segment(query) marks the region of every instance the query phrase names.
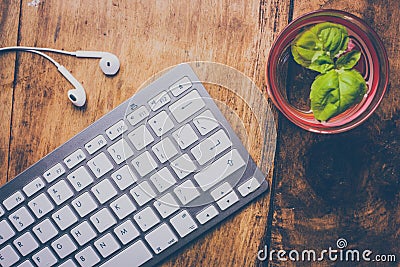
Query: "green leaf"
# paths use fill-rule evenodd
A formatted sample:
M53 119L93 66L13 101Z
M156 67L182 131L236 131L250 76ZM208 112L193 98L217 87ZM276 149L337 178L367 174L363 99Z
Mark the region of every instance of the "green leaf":
M348 37L347 29L343 25L328 22L324 22L315 25L299 34L293 41L291 45L291 51L295 61L304 67L309 68L313 64L312 70L318 70L318 62L314 62L322 55L326 55L332 59L337 55L346 50L349 38ZM321 68L326 71L326 66ZM322 60L324 63L326 60Z
M325 73L334 68L335 67L334 62L331 57L326 54L321 54L323 55L319 55L316 59L313 59L311 64L309 65L309 69L317 71L321 73Z
M304 67L308 67L312 62L313 57L314 59L315 54L319 52L323 52L323 46L316 35L309 30L307 30L297 36L292 43L291 48L292 54L296 62Z
M337 62L336 60L336 65L338 69L347 69L347 70L352 68L356 65L359 60L361 56L361 52L359 51L354 50L345 54L338 58Z
M311 101L311 108L316 119L320 121L326 121L336 115L343 112L351 106L361 101L367 90L366 82L359 72L355 70L331 70L326 73L317 76L311 87L310 97Z
M318 40L319 39L323 45L324 51L328 51L332 58L337 55L344 52L347 48L349 39L347 29L343 25L327 22L317 24L310 29L314 34L318 36Z

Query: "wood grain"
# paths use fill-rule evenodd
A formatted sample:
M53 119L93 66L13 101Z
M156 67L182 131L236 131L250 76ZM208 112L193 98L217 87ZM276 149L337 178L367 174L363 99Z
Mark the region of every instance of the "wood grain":
M324 136L305 132L283 118L279 119L279 150L276 161L276 177L277 183L274 204L274 215L270 248L277 250L281 249L290 250L314 249L318 251L331 247L336 249L336 239L343 238L347 239L349 249L370 249L376 254L396 254L400 252L398 227L399 223L400 197L399 189L400 175L399 138L400 134L399 119L400 102L397 91L399 85L400 69L398 56L399 52L398 44L400 36L399 26L400 20L400 5L398 1L342 1L294 1L293 17L320 8L332 8L348 11L364 19L381 37L386 47L390 61L390 82L388 90L380 106L373 116L361 126L347 133L330 136ZM368 266L365 262L345 264L340 262L304 263L282 262L275 258L270 266Z
M257 261L257 252L266 245L272 249L322 249L335 246L339 237L346 238L350 248L370 249L377 253L399 253L400 217L399 171L400 101L397 92L400 82L399 38L400 6L398 0L322 0L200 1L138 1L120 0L40 1L37 7L29 6L27 1L1 1L0 31L2 35L0 44L50 47L68 50L97 50L114 52L121 60L121 70L116 77L104 77L96 60L53 55L55 59L65 66L84 86L88 95L88 104L79 110L67 101L66 92L71 86L48 61L36 55L28 54L2 54L0 66L1 127L0 132L0 184L13 177L73 136L135 93L149 77L178 63L198 60L219 62L235 68L247 75L261 88L264 83L264 69L267 55L272 43L291 17L296 17L306 12L322 8L337 8L353 13L365 19L382 37L389 54L391 72L389 89L381 105L371 118L361 126L347 133L331 136L324 136L308 133L293 125L274 110L279 121L278 148L274 171L275 181L273 190L213 231L167 261L163 266L263 266L269 263ZM227 102L243 120L250 132L252 118L247 111L246 103L239 101ZM249 139L250 153L256 156L260 140L257 133ZM211 95L218 100L233 99L225 90L211 89ZM309 263L305 264L280 262L275 259L270 266L317 266ZM325 261L318 266L333 265ZM272 172L267 180L272 184Z
M85 86L88 96L88 105L81 109L76 109L67 101L66 92L71 87L50 63L37 55L21 54L18 62L19 70L15 88L14 106L19 107L13 110L9 176L14 176L70 138L133 94L147 78L167 67L183 62L199 60L219 62L238 69L253 80L261 89L264 81L264 69L266 56L277 31L287 23L289 0L251 1L192 1L188 2L166 1L55 1L41 1L37 7L32 7L22 0L19 39L19 44L27 46L50 47L68 50L97 50L114 52L121 60L121 70L117 76L110 78L103 75L97 65L98 60L80 59L53 54L55 59L64 65ZM173 257L165 266L245 266L254 265L259 247L265 234L271 194L268 193L215 231L207 235L183 252ZM246 103L232 102L240 115L246 117ZM250 140L249 147L257 148L262 141L255 133ZM227 92L211 91L215 98L224 100ZM271 171L267 180L273 179Z
M9 165L9 151L11 132L11 121L13 109L14 87L14 78L18 70L15 63L17 57L15 53L11 52L12 53L4 53L0 54L0 120L1 124L0 131L0 184L3 184L9 179L7 170ZM13 46L17 45L18 28L19 22L19 14L20 7L18 2L10 0L11 1L4 1L0 2L0 30L1 34L0 43L0 47Z

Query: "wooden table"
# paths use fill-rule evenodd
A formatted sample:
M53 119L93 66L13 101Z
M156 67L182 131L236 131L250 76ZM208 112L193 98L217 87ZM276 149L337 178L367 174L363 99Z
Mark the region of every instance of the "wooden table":
M118 0L96 1L92 0L60 1L43 0L35 6L28 0L3 0L0 4L0 47L18 45L48 47L69 50L99 50L113 52L119 56L122 66L119 74L112 78L105 77L98 68L97 60L84 59L55 55L56 59L69 69L87 90L88 102L84 108L79 109L72 106L66 98L66 91L71 87L51 64L41 57L27 53L0 54L0 122L0 185L6 182L131 96L146 79L167 67L186 61L201 60L219 62L236 68L251 78L264 91L264 70L269 49L280 31L293 19L304 13L321 8L332 8L345 10L362 18L378 32L387 48L391 71L388 91L379 107L369 120L359 127L346 133L328 136L309 133L292 124L273 108L278 130L278 142L274 172L267 178L272 186L272 190L222 225L167 261L164 266L262 266L268 263L257 260L257 252L267 246L274 250L309 249L321 250L336 246L337 238L346 238L349 248L370 249L375 253L394 254L400 259L400 185L400 99L398 91L400 84L399 30L400 20L400 2L396 0L310 0L216 1L141 1ZM295 263L278 261L275 257L270 266L294 266ZM339 263L326 262L310 264L316 266L333 266Z

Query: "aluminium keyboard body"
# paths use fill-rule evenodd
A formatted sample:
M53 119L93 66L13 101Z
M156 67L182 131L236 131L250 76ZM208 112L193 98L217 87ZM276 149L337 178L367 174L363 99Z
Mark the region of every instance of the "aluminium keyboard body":
M42 159L0 188L0 266L122 266L154 266L167 258L241 208L269 188L264 177L226 120L188 64L182 64L171 70Z

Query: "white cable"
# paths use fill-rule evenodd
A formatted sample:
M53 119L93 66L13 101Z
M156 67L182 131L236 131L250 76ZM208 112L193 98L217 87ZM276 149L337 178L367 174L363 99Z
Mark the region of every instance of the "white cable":
M41 52L33 50L23 50L23 51L37 54L45 58L55 65L58 69L60 66L60 64L52 58L49 56Z
M76 53L74 52L67 51L49 48L32 47L22 46L10 46L12 47L8 47L0 48L0 53L4 51L34 51L32 50L38 51L55 53L69 55L76 56Z

